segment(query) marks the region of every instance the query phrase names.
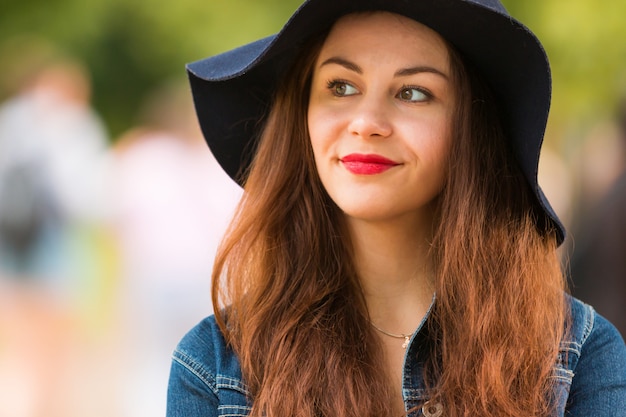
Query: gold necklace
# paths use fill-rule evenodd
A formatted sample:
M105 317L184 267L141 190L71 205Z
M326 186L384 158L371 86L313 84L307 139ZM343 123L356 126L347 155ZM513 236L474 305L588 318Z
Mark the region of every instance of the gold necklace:
M411 338L415 332L407 334L396 334L390 333L380 328L373 323L371 321L370 323L375 329L384 334L391 337L400 339L404 339L404 343L402 345L403 348L406 349L409 343Z

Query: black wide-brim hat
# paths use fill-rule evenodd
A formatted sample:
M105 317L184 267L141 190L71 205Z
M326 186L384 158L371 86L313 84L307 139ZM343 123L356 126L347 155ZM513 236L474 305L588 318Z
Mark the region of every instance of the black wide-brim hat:
M454 46L482 75L493 91L502 114L505 131L520 167L545 215L545 219L555 227L559 245L565 238L565 229L537 183L539 156L548 117L551 97L551 78L549 64L541 43L529 29L509 15L498 0L308 0L294 13L279 33L213 57L188 64L187 68L197 113L203 134L212 152L227 174L241 185L245 182L244 176L250 163L277 84L299 52L301 45L310 37L329 27L340 17L351 12L371 10L384 10L409 17L433 29Z

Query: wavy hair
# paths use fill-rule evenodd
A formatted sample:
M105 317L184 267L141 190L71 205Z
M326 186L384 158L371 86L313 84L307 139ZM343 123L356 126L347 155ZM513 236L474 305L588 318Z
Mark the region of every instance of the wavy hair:
M341 211L329 197L318 178L307 129L307 110L313 66L324 39L321 35L303 47L303 52L279 86L247 176L243 198L218 252L213 273L212 295L217 320L227 341L238 356L252 404L252 417L313 416L362 417L392 416L390 378L380 364L384 363L382 345L369 324L368 312L353 260L352 246ZM443 404L446 417L474 416L515 417L544 416L549 413L552 366L556 359L566 313L563 296L564 282L556 252L555 231L538 226L539 212L532 193L507 149L493 97L450 46L453 81L459 101L452 130L454 135L446 185L437 202L437 224L431 254L435 260L437 301L427 324L433 347L425 366L425 377L432 400Z

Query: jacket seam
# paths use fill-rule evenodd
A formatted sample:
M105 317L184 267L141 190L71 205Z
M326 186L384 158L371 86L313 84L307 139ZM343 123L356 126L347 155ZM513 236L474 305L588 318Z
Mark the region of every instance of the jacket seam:
M251 407L247 406L235 405L219 405L218 408L220 417L238 417L250 415Z
M584 330L580 344L582 351L582 347L585 343L592 332L595 325L595 310L590 305L585 305L586 317L585 323Z
M211 372L208 371L199 363L186 354L178 350L175 350L173 356L173 360L180 364L191 373L195 376L203 383L212 391L214 395L218 396L218 389L215 383L215 379Z
M216 387L229 389L237 391L245 395L246 396L250 396L250 392L242 381L238 378L222 374L218 374L216 377Z

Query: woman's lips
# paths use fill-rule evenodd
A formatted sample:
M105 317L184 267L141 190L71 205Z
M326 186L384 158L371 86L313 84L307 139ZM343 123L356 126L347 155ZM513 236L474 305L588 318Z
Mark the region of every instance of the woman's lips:
M355 154L357 153L344 156L340 160L345 168L353 174L362 175L375 175L386 171L400 164L399 163L379 155L373 154Z

